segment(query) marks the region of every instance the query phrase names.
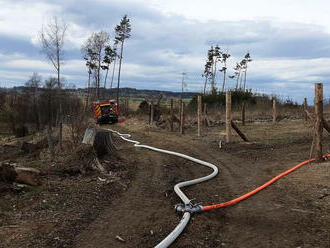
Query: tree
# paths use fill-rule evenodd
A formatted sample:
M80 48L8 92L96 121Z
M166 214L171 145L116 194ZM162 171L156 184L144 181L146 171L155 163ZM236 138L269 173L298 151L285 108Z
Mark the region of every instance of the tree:
M207 61L204 68L204 73L203 71L202 77L205 77L204 88L203 93L205 96L206 92L206 88L208 80L210 80L212 78L212 74L211 69L212 65L210 61Z
M245 56L243 60L244 62L243 61L244 67L244 92L246 89L246 76L247 78L246 74L247 74L248 63L252 61L251 56L250 58L250 53L248 52Z
M57 73L57 82L58 88L61 88L60 73L61 65L63 61L63 48L66 30L67 30L67 24L64 22L59 22L56 16L46 25L42 27L40 34L40 39L42 46L42 50L43 52L54 67ZM59 143L61 149L62 147L62 107L60 104L60 120Z
M234 67L234 72L235 70L234 75L233 79L234 78L236 77L236 85L235 89L238 90L239 88L239 81L241 73L241 71L242 67L241 67L240 63L236 63L236 67Z
M113 48L116 52L116 55L114 59L113 66L112 76L111 80L110 89L112 89L114 77L115 70L117 58L119 57L117 53L117 43L115 43Z
M57 73L57 82L59 88L60 86L60 75L61 65L63 61L63 48L66 30L67 30L67 24L64 22L59 22L56 16L46 25L42 27L40 34L40 39L42 47L43 52L54 67Z
M218 71L223 72L223 79L222 92L224 92L226 79L227 64L227 60L231 55L228 53L222 53L221 56L221 63L222 63L225 65Z
M99 92L100 85L102 64L105 52L105 50L104 50L109 44L110 37L108 33L104 31L99 31L101 32L95 32L90 36L82 47L81 50L86 61L86 66L94 73L96 93L97 98L101 97L100 96L100 90ZM89 63L87 66L87 62Z
M105 54L103 60L103 65L100 67L104 70L106 70L106 74L104 82L104 88L106 88L106 82L108 74L109 68L110 68L110 64L115 61L116 57L117 57L116 46L111 47L110 45L109 45L105 47Z
M86 65L88 74L88 85L86 101L85 109L87 109L88 105L89 105L90 93L90 84L92 72L96 69L96 57L94 53L89 49L86 52L86 53L82 50L83 55L84 53L84 60L86 61Z
M216 86L215 86L217 70L217 62L221 61L222 55L222 53L220 48L217 44L215 47L211 46L211 47L208 51L207 58L207 62L208 66L210 66L209 71L210 75L211 90L211 94L216 94Z
M116 35L115 39L116 43L120 43L121 46L119 68L118 74L117 93L117 103L119 107L119 95L120 79L122 62L123 54L124 41L130 37L131 28L130 19L127 18L127 15L125 15L121 20L120 24L116 26L115 31Z

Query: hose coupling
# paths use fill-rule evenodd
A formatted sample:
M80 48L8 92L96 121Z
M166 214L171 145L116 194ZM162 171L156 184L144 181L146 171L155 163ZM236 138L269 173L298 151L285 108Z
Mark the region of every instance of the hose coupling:
M203 207L200 205L190 203L186 204L180 203L182 204L176 204L175 207L176 211L183 214L183 213L188 212L192 214L194 213L198 213L203 211Z

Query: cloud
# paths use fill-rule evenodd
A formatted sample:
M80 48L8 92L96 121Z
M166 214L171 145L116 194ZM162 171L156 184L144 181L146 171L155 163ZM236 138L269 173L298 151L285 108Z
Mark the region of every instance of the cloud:
M41 53L37 37L42 25L55 15L63 18L69 25L65 47L65 63L62 70L69 83L85 86L87 79L87 74L79 48L92 32L100 30L108 30L114 38L113 29L124 14L128 14L132 24L132 36L125 44L122 78L122 86L129 86L144 88L180 90L181 73L186 71L189 90L200 91L204 81L201 75L206 57L207 49L212 45L218 44L232 55L228 63L228 73L231 74L233 67L248 50L252 54L253 61L248 68L248 87L298 96L300 91L306 91L305 85L311 85L318 80L328 84L330 61L330 35L327 27L319 22L309 23L307 19L293 22L278 14L264 18L253 15L248 18L244 14L242 18L229 18L226 9L230 10L233 6L225 2L219 14L220 18L205 18L204 14L192 10L200 6L200 12L211 9L197 1L188 5L183 1L178 2L151 0L148 5L133 0L109 1L102 0L92 1L82 0L78 2L60 0L56 1L18 0L16 2L0 0L0 71L0 81L12 80L22 84L33 71L52 76L54 72ZM269 4L258 1L264 9ZM180 5L187 6L187 10L179 9ZM218 76L218 85L222 80L222 75ZM228 88L235 83L228 80ZM214 2L212 14L218 3ZM278 9L278 4L274 2L274 9Z

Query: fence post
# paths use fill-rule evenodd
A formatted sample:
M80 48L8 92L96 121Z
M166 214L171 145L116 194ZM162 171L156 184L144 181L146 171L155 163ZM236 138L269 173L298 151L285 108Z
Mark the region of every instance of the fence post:
M245 123L245 113L246 103L244 100L242 103L242 124L244 127Z
M231 124L231 93L232 92L228 91L226 93L226 142L229 143L232 141Z
M315 127L314 131L315 139L314 148L316 156L316 160L317 162L321 162L323 160L322 145L323 122L322 120L323 118L323 85L322 83L318 83L316 84L315 85L315 101L314 103L316 119L315 120Z
M202 136L201 135L202 118L202 99L201 95L198 95L198 137Z
M308 119L307 112L306 113L307 107L307 98L304 98L304 102L303 106L304 116L305 121L309 120Z
M181 110L180 125L180 133L183 134L184 134L184 111L185 105L183 101L181 101Z
M179 99L179 117L180 129L181 131L181 118L182 112L181 114L182 110L182 99Z
M277 114L276 104L276 100L274 99L273 99L273 124L277 123L276 122Z
M170 131L173 132L173 121L174 117L173 106L173 99L170 99Z
M150 124L153 124L154 120L154 107L153 103L151 103L150 110Z
M207 105L205 102L204 104L203 119L202 123L203 125L203 122L206 127L209 126L209 121L207 115Z

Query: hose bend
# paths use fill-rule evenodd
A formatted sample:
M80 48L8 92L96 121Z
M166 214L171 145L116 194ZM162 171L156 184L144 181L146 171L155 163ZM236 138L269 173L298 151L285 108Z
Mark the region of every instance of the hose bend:
M191 205L191 200L182 192L181 188L184 187L200 183L211 179L215 177L218 173L218 169L215 165L195 158L184 154L163 149L156 148L151 146L145 145L140 144L140 142L130 139L131 135L129 134L122 134L117 131L110 129L106 129L118 135L122 139L128 142L133 143L135 147L139 147L163 153L180 157L202 165L210 168L214 171L208 175L203 177L182 182L179 183L174 186L174 190L175 192L185 205ZM188 211L183 210L183 216L180 222L170 234L161 242L155 248L165 248L171 245L175 240L182 232L188 223L192 214ZM198 208L202 211L202 207Z

